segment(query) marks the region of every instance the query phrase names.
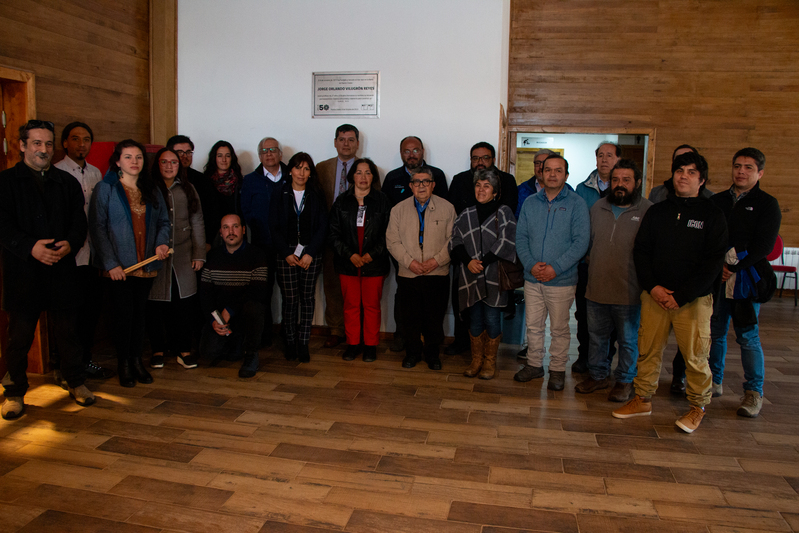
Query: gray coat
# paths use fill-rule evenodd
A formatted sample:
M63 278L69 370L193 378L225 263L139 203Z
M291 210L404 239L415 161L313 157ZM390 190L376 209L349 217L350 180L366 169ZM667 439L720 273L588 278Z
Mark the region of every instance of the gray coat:
M172 275L173 269L178 283L180 298L186 298L197 293L197 281L196 274L192 268L192 261L198 260L204 261L206 256L205 239L205 231L202 210L197 193L193 186L189 185L190 189L197 199L198 209L193 215L189 215L187 197L177 178L168 190L167 200L171 225L169 247L174 249L174 253L164 261L164 268L158 271L158 275L155 279L149 296L149 300L164 301L171 301Z

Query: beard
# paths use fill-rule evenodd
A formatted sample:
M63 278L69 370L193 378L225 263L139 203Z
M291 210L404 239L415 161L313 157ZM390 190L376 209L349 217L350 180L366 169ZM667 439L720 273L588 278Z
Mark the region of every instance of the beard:
M613 205L622 206L630 205L639 199L641 194L640 188L635 188L632 192L628 192L624 187L615 187L607 197L609 202ZM616 194L621 193L623 194Z
M422 160L421 158L414 161L409 160L405 163L405 167L409 170L411 170L419 168L422 166Z

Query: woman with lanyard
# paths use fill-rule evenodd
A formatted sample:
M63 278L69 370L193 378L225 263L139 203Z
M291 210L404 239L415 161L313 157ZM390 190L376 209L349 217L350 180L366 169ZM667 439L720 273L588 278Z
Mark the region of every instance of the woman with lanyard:
M344 308L345 331L348 347L342 356L345 361L353 361L362 349L364 362L375 362L381 319L381 302L383 282L390 269L385 235L388 224L391 206L386 195L376 189L379 178L377 167L370 159L357 159L351 167L346 180L354 186L337 197L330 214L330 242L334 252L334 263L341 282ZM361 322L363 318L363 347L361 343Z
M277 256L277 270L276 275L283 301L282 309L286 359L309 363L310 357L308 347L315 304L315 291L316 279L322 268L322 254L327 227L327 214L325 197L318 185L316 169L312 159L307 153L299 152L292 157L288 164L290 177L279 192L272 196L269 214L270 230Z
M516 222L513 212L499 202L500 180L498 173L493 168L475 171L473 180L477 205L465 209L455 221L450 246L451 256L460 259L458 292L459 310L470 307L470 335L472 351L471 365L464 372L465 377L474 377L479 373L479 379L492 379L495 373L498 348L501 340L501 314L508 301L508 292L499 289L499 259L514 261L516 257L515 244Z

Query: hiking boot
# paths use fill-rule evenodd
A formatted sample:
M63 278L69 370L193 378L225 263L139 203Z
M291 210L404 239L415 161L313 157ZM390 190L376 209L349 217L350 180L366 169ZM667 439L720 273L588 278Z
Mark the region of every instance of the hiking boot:
M689 411L679 419L675 423L678 427L687 433L691 433L698 428L705 414L705 412L703 408L692 405Z
M608 396L608 400L614 402L626 402L630 400L634 395L634 388L632 383L623 383L617 382L611 391Z
M78 405L85 406L89 406L95 403L96 399L92 392L84 385L79 386L74 388L69 388L69 394L75 401Z
M588 378L579 383L575 387L575 392L582 394L588 394L593 392L597 390L600 390L608 388L610 384L610 380L608 378L604 378L600 380L595 380L589 376Z
M2 418L8 420L12 420L20 417L25 411L25 406L23 397L7 397L2 406Z
M514 380L520 382L527 382L533 379L540 378L544 376L544 372L543 367L538 367L532 366L525 364L523 368L518 371L514 376Z
M491 379L495 376L498 350L502 336L501 334L494 338L490 338L487 333L484 333L486 336L484 348L485 360L484 358L482 369L478 377L485 380Z
M485 347L487 335L487 331L483 331L479 336L474 336L470 333L469 333L471 345L471 361L470 365L463 373L464 377L474 378L479 372L482 367L485 356Z
M649 416L652 412L651 399L635 395L635 397L626 404L612 412L612 416L616 418L623 419L644 416Z
M757 417L762 407L762 396L758 391L746 390L740 406L737 411L738 416L753 418Z
M547 389L555 391L563 391L565 384L565 371L554 371L550 370L549 373L550 376L548 382Z
M245 354L242 366L237 373L240 378L250 378L255 376L258 370L260 361L258 352L250 352Z
M721 397L723 394L723 388L721 383L717 383L713 382L711 386L711 397Z

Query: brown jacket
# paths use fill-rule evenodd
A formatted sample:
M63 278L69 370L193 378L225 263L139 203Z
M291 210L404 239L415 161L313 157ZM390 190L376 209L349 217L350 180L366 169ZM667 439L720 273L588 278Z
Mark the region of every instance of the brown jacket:
M418 277L408 269L413 260L423 262L431 257L435 258L439 267L427 275L447 276L449 272L450 259L448 245L451 238L456 213L452 204L436 195L432 195L425 213L424 245L422 250L419 245L419 219L413 196L406 199L396 205L391 211L390 219L386 235L387 246L391 255L399 262L399 276L409 278Z

